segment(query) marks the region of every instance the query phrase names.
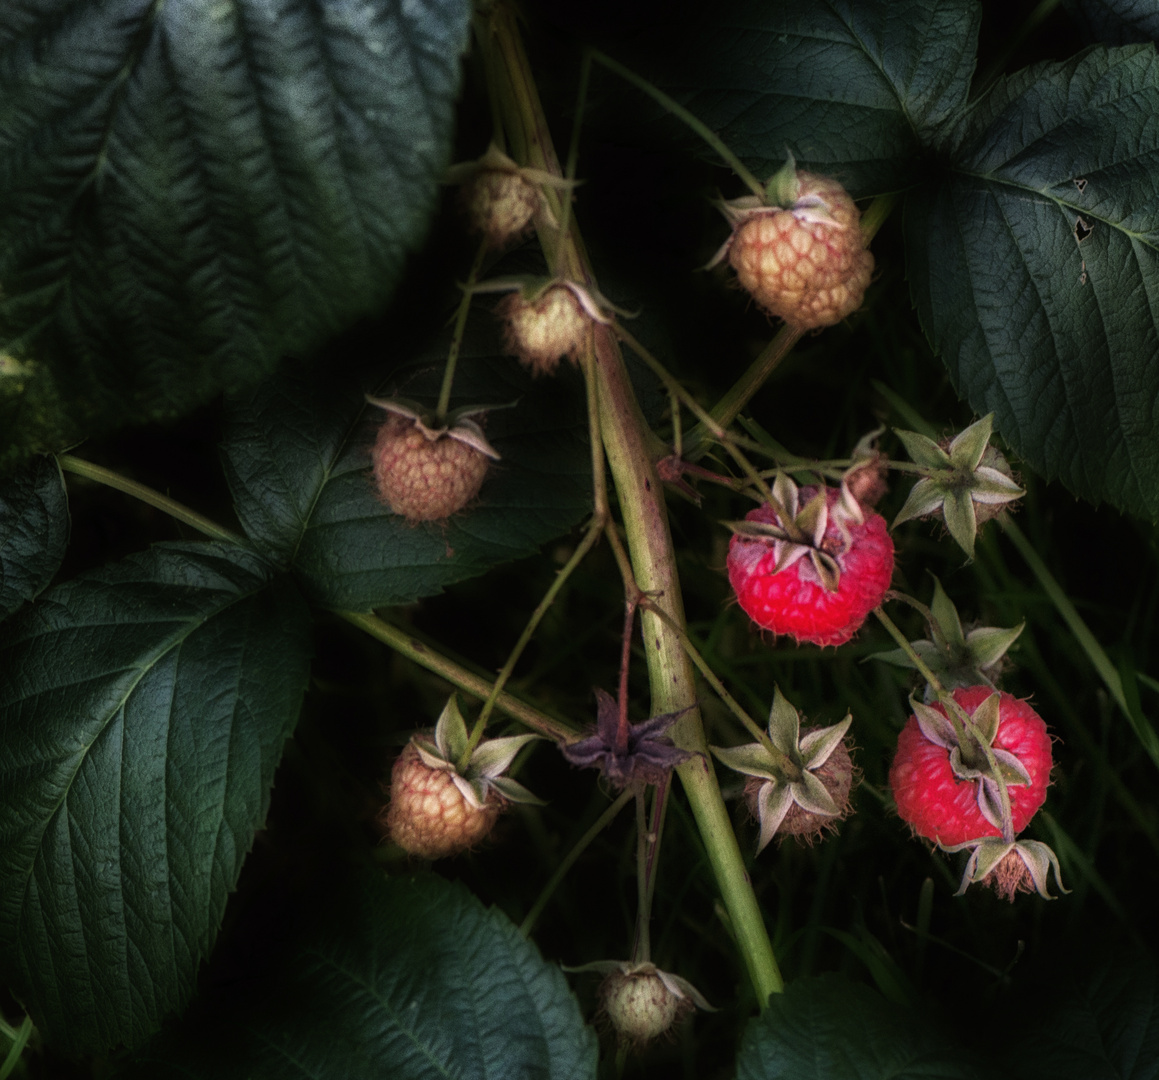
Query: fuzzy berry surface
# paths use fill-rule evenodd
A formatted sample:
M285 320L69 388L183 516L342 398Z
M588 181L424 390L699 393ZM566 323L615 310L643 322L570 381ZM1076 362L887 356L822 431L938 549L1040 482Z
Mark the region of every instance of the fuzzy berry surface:
M778 558L771 542L733 535L727 561L729 579L742 609L763 629L792 636L795 640L829 647L844 644L859 630L869 613L882 602L892 579L895 549L884 519L874 512L865 512L863 524L848 526L848 544L831 513L822 547L834 557L841 571L838 590L828 591L807 556L778 573L772 573ZM748 512L745 520L781 524L776 511L768 504ZM831 512L841 495L838 488L828 488L826 498ZM816 487L801 488L802 506L815 495Z
M889 779L899 814L917 834L948 847L982 837L1000 836L1002 832L984 817L977 804L978 781L957 778L951 768L950 751L926 739L915 716L910 717L900 735ZM1004 692L1000 694L999 725L992 747L1009 751L1017 757L1032 779L1031 785L1008 785L1014 832L1017 836L1044 803L1052 764L1052 743L1044 721L1027 702ZM953 691L953 698L969 715L994 692L989 686L974 686ZM945 709L937 702L931 706L945 715Z
M769 208L752 214L737 225L729 249L729 259L741 284L765 311L804 331L836 324L860 307L874 268L874 258L864 244L859 226L860 212L839 182L802 171L797 173L801 198L816 196L821 198L834 222L809 222L790 209Z
M851 793L858 774L845 739L837 745L826 761L814 772L838 808L837 815L823 815L806 809L794 801L776 831L780 839L791 836L808 846L828 833L837 831L838 824L852 813ZM746 779L745 790L746 805L754 819L759 819L759 800L761 788L769 781L751 776ZM801 731L802 737L816 731L817 727L807 727Z
M463 200L472 231L482 233L491 247L500 248L525 234L539 205L538 190L519 174L495 169L484 169L463 190Z
M386 812L385 824L392 840L411 855L431 860L462 853L484 839L492 830L500 810L498 797L493 794L481 808L472 807L455 785L448 770L433 768L424 763L413 744L408 744L393 765L389 806Z
M600 990L601 1008L614 1029L622 1037L637 1045L646 1043L668 1031L690 1004L673 994L664 983L658 974L645 972L630 973L614 973L608 976Z
M394 512L413 522L442 520L459 511L478 494L487 472L489 462L487 457L474 448L447 436L432 441L407 417L391 415L380 425L372 453L373 471L378 493Z
M503 299L496 312L504 322L504 344L507 351L518 358L535 375L551 374L564 355L578 362L589 333L591 321L575 294L567 286L557 285L548 289L536 301L527 301L516 292Z

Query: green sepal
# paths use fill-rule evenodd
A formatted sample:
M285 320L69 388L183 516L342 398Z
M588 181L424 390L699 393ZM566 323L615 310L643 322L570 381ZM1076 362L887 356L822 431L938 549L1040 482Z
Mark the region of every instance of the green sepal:
M950 455L933 440L919 433L902 429L894 429L895 433L902 442L911 459L922 468L933 470L947 470L952 468Z
M440 755L449 763L458 762L466 751L469 743L469 735L465 721L459 709L456 695L452 694L437 721L435 732L435 741Z
M791 785L770 781L761 786L758 796L758 814L760 826L760 834L757 850L758 856L770 842L783 821L794 801Z
M852 716L848 712L846 717L836 724L810 732L801 738L799 747L804 770L815 770L824 765L845 736L852 723Z
M482 740L472 753L468 765L468 774L473 778L477 776L493 780L508 768L519 751L527 743L542 737L532 732L519 735Z
M727 767L742 774L775 781L781 778L768 751L758 743L750 743L738 746L725 748L713 746L708 747L713 755Z
M951 442L948 449L948 456L955 470L971 474L978 468L988 445L992 432L993 412L969 426L957 435Z
M991 667L999 661L1022 632L1026 625L1024 621L1014 628L984 627L973 630L966 637L966 646L977 668L984 669Z
M799 781L794 781L790 786L793 800L806 811L824 816L838 816L839 809L821 780L813 772L804 771Z
M789 151L787 159L780 169L769 178L764 188L764 200L767 205L788 209L796 203L800 192L800 183L797 176L796 162L793 154Z
M971 560L974 556L974 549L977 530L977 521L973 500L968 490L955 490L945 494L943 513L947 529L953 538Z
M785 698L778 686L776 687L768 724L768 731L773 745L788 757L795 764L800 764L799 735L799 714L795 707Z
M1000 724L1000 708L1001 696L996 691L979 704L971 716L972 723L987 746L992 745Z
M504 798L510 802L540 806L546 806L547 802L535 795L528 789L511 777L500 776L489 779L489 784Z
M934 596L931 602L930 609L934 624L932 630L936 637L940 634L945 644L953 648L965 647L966 640L956 607L945 592L938 578L932 574L935 584Z
M914 485L901 509L893 521L892 528L896 528L906 521L931 515L936 512L943 506L945 499L944 492L937 482L928 477L922 477Z

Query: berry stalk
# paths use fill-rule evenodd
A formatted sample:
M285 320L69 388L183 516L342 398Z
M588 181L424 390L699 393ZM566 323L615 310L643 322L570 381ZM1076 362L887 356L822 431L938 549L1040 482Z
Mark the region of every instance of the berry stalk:
M684 622L680 587L663 498L663 488L653 462L648 429L636 401L612 329L598 324L594 329L595 363L588 369L597 383L602 437L619 498L637 588L654 597L649 609L662 598L664 609L679 626ZM716 778L708 762L707 747L698 710L692 707L676 724L672 733L679 746L698 753L677 769L703 840L736 937L762 1009L771 995L784 989L770 940ZM513 148L532 166L562 175L512 9L499 3L492 12L493 47L486 58L502 66L504 119ZM688 707L696 698L692 666L679 639L651 610L645 609L642 618L654 713L674 712ZM583 283L595 285L575 226L564 238L540 233L551 263ZM545 198L557 199L555 192L546 191Z

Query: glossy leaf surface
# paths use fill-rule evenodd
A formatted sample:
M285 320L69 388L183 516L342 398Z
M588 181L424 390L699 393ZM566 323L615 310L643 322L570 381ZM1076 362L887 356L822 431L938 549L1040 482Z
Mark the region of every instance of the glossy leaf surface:
M164 545L55 587L0 628L0 966L51 1045L73 1054L138 1043L192 993L197 970L211 946L255 831L264 821L273 774L298 714L308 670L310 615L290 580L273 578L257 557L234 545L186 543Z

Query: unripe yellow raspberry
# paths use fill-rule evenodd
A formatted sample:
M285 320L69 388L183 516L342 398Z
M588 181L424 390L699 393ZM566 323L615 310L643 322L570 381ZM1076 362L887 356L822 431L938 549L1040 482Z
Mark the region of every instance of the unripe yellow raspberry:
M860 212L839 182L803 171L797 171L798 194L791 207L750 206L731 214L736 224L728 246L728 256L741 284L764 310L805 331L835 324L860 307L873 272L874 259L864 242L859 226Z
M580 359L591 331L593 320L573 290L563 284L551 286L536 299L525 299L520 292L511 293L498 305L497 312L504 322L504 346L536 375L553 373L562 357L566 356L576 362Z
M492 791L481 808L472 806L455 784L452 770L432 768L423 761L413 743L409 743L396 761L392 771L391 794L385 822L392 840L411 855L426 859L435 859L461 853L483 840L492 830L501 808L502 798Z

